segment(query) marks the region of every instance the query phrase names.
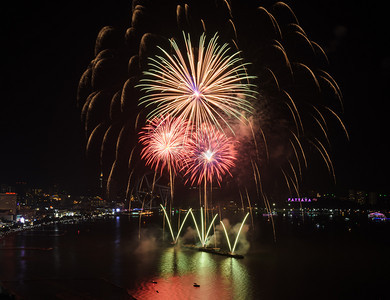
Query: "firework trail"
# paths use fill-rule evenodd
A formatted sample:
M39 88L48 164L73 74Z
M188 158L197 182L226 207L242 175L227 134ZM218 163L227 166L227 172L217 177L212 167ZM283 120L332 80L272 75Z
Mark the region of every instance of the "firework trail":
M178 118L171 118L169 115L165 117L157 117L150 121L148 123L140 132L139 141L144 146L141 152L141 158L145 159L146 165L150 165L154 169L156 173L160 170L161 174L166 167L169 173L170 187L171 194L170 203L170 212L173 204L174 186L174 177L181 166L187 152L186 131L190 126L184 121Z
M229 118L235 118L245 122L245 113L251 113L253 109L250 100L256 99L255 86L248 81L254 76L248 76L243 59L239 57L239 52L231 53L228 44L219 45L216 33L207 44L205 34L201 35L197 49L192 46L190 35L183 32L185 50L180 48L174 39L169 39L174 52L173 56L159 46L163 56L158 55L154 58L150 58L148 71L144 71L144 77L139 85L146 95L140 99L140 105L151 106L153 107L147 118L151 118L161 114L168 114L190 122L198 130L203 123L212 124L221 130L226 127L232 129L229 123Z

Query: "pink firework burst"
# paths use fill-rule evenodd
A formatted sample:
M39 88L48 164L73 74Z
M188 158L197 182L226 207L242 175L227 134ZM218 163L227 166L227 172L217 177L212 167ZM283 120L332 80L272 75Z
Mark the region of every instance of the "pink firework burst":
M234 162L236 159L236 152L233 139L227 137L213 126L208 124L203 124L199 130L193 134L193 138L189 140L188 149L184 166L185 166L186 170L185 174L189 176L188 180L192 184L196 184L200 185L203 179L204 180L211 183L215 177L215 179L220 186L222 180L222 176L228 173L231 177L230 169L234 166Z
M147 165L151 166L157 173L160 168L161 174L166 166L171 174L172 171L175 175L181 165L185 156L186 148L186 130L188 126L187 122L178 118L174 118L161 116L155 118L148 122L146 126L141 129L139 140L143 147L140 158L145 159Z

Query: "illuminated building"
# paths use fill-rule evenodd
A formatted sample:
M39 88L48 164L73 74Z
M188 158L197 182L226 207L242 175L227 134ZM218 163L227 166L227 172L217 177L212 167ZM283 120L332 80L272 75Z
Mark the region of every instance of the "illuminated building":
M2 193L6 193L15 192L14 187L11 186L7 184L1 184L0 187L0 192Z
M366 204L366 192L362 191L357 191L356 194L356 199L358 203L358 204L362 205Z
M43 190L40 188L33 188L32 191L33 194L36 195L42 195L43 194Z
M14 220L16 215L17 203L17 194L13 192L7 192L5 193L0 193L0 218L8 220Z
M356 194L355 190L351 189L350 188L348 196L348 200L352 202L356 202Z
M349 201L356 203L360 205L365 205L367 201L366 202L367 195L365 191L358 190L358 191L353 190L349 190L349 195L348 197Z

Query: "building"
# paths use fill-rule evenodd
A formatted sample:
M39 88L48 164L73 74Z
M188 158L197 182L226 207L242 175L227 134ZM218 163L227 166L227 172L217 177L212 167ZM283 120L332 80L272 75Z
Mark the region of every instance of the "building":
M350 189L348 193L348 200L354 203L358 202L356 200L356 191L352 189Z
M26 199L27 187L27 183L23 181L19 181L15 183L15 191L13 192L16 192L18 196L17 202L21 204L26 204Z
M15 220L15 219L17 212L17 194L14 192L7 192L5 193L0 193L0 219L10 220Z
M365 191L357 191L356 194L356 198L357 202L359 205L363 205L367 204L367 195Z
M0 187L0 193L15 192L15 191L14 187L7 184L1 184Z
M365 205L369 202L366 201L368 200L367 198L368 194L364 191L360 190L355 191L357 190L350 189L349 191L348 200L354 203L356 203L360 205Z

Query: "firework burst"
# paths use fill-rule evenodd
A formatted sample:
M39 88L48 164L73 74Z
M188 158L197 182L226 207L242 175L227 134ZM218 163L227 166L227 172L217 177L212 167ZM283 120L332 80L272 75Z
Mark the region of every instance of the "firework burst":
M140 99L140 105L153 106L147 118L152 118L158 115L164 115L168 114L190 122L197 130L203 123L212 124L220 130L226 126L233 131L228 122L229 118L235 118L245 122L245 114L253 111L250 98L256 98L255 85L248 83L254 76L248 76L245 65L237 52L229 55L231 51L227 43L221 46L218 43L218 36L214 35L207 44L206 37L203 33L196 48L192 46L190 36L183 33L185 48L183 52L174 39L169 40L175 53L171 55L166 51L159 47L163 54L150 59L148 71L144 72L145 77L138 86L147 94Z
M193 184L201 184L202 180L212 183L214 177L219 185L222 180L222 176L227 173L231 175L230 170L234 165L234 161L236 160L236 152L232 138L228 138L224 134L208 124L203 124L200 128L189 141L188 146L188 151L184 165L186 169L185 175L189 176L188 180Z
M139 140L143 147L141 153L141 157L145 160L147 165L151 166L157 173L160 169L161 174L165 168L168 167L170 174L172 171L175 175L180 166L184 158L185 150L185 131L187 126L187 122L176 118L166 117L157 117L147 123L147 125L141 130Z

